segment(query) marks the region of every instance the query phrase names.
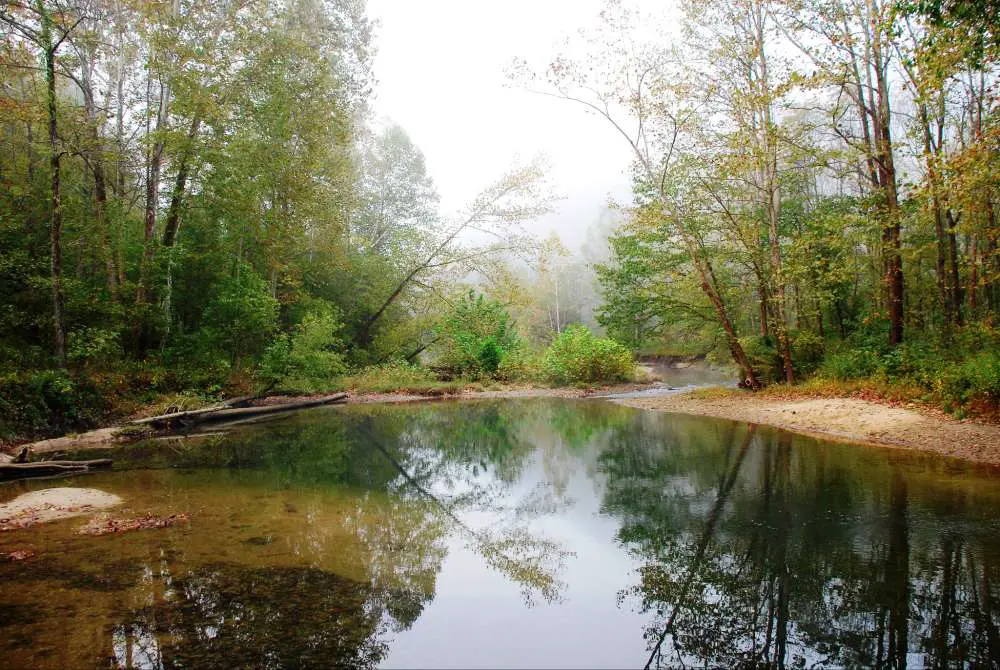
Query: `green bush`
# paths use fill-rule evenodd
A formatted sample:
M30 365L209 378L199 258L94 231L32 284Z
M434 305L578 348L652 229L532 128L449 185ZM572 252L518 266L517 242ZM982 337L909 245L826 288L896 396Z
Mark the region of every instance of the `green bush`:
M784 377L783 361L779 353L774 338L761 336L746 336L739 339L740 344L758 376L758 380L766 384L782 381Z
M635 370L634 357L628 348L614 340L607 338L597 338L586 326L575 324L566 328L549 347L545 355L545 370L550 380L556 383L586 383L632 380Z
M937 389L943 401L952 407L962 406L974 400L983 400L995 405L1000 403L1000 354L991 351L981 353L960 363L953 364L944 369L937 384Z
M435 348L437 355L435 366L447 375L472 378L491 377L495 375L506 357L522 346L510 315L497 300L489 300L471 291L456 301L450 313L442 320L437 329L439 340Z
M0 437L7 439L16 437L51 436L88 429L98 424L110 409L109 399L92 379L72 377L65 370L44 370L21 374L10 374L0 379Z
M509 382L536 383L545 383L549 381L546 371L544 356L530 350L526 346L512 352L503 359L496 372L496 378L502 381Z
M359 391L384 392L415 390L436 384L436 378L430 370L404 361L391 361L383 364L366 367L358 373L341 380L341 386Z
M325 303L320 303L304 314L301 321L290 335L283 334L274 340L263 354L257 376L269 384L279 385L286 389L307 392L326 390L337 384L335 380L346 372L345 358L342 352L343 346L337 336L342 327L333 307Z
M825 348L823 339L818 334L808 331L800 331L791 334L791 345L793 362L797 376L809 375L815 372L823 362Z
M271 343L277 324L279 303L270 293L267 282L257 275L250 266L243 263L235 276L226 278L217 286L212 299L207 306L203 318L203 326L211 342L229 356L232 362L238 363L245 357L257 356Z
M84 327L70 332L68 336L67 347L67 359L80 364L109 364L120 360L123 354L118 333L112 330L88 327Z
M842 381L869 377L873 376L882 369L881 356L876 352L869 349L859 349L853 350L849 349L827 355L819 369L820 376Z

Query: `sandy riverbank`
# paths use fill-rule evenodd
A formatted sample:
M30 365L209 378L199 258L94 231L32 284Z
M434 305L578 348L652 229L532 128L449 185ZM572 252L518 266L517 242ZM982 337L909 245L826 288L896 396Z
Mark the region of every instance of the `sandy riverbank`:
M735 392L731 395L709 396L687 393L658 397L624 399L616 401L632 407L660 411L707 416L768 425L826 439L935 452L946 455L1000 466L1000 425L959 421L939 412L918 411L914 408L902 408L854 398L816 398L796 400L756 396L748 392Z

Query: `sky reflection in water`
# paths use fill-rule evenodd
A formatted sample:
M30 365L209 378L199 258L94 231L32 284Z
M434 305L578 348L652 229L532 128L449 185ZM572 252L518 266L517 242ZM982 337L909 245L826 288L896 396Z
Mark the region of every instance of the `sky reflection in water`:
M78 535L81 518L0 536L0 552L30 546L38 555L24 562L0 563L0 657L6 667L477 667L592 667L798 665L910 667L996 664L1000 651L996 602L1000 548L1000 486L994 472L937 457L833 444L723 421L640 412L601 401L536 400L326 408L201 441L147 443L116 450L116 471L71 481L120 494L127 502L120 515L190 513L188 526L97 538ZM0 488L0 500L53 483L38 482Z

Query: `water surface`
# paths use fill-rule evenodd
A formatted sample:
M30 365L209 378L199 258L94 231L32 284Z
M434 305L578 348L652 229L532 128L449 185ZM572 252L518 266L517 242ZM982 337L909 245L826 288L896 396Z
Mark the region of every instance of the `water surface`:
M761 665L891 667L988 666L1000 659L1000 619L993 605L1000 596L1000 483L994 471L929 455L834 444L715 419L650 413L595 400L520 400L320 408L202 440L149 442L115 450L116 470L67 480L118 494L127 501L117 516L187 513L188 524L97 538L78 534L85 517L0 535L0 553L30 546L35 558L0 564L0 667L644 667ZM0 487L0 500L67 481L44 481Z

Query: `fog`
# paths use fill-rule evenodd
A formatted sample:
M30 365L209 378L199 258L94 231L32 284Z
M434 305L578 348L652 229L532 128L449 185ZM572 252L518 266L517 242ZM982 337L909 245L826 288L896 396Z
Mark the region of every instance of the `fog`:
M542 238L554 229L569 249L577 252L586 241L588 228L599 220L610 198L625 200L630 193L628 171L631 154L628 146L610 125L576 105L529 92L509 81L504 71L516 57L542 64L559 52L560 42L581 27L594 23L604 0L510 0L501 4L462 0L370 0L369 13L378 21L377 36L375 115L398 122L426 155L428 170L437 185L444 214L456 212L513 164L543 154L550 167L549 175L554 191L562 197L552 214L536 223L536 231Z

